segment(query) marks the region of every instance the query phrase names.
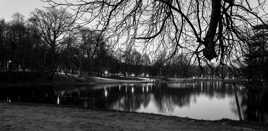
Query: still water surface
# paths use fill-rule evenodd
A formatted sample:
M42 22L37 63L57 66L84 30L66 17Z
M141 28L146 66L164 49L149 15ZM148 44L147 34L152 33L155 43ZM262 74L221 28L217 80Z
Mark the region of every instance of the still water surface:
M263 122L267 122L268 115L267 114L267 109L264 105L264 101L261 99L264 95L259 96L258 94L264 91L252 90L250 92L246 85L231 83L224 83L220 81L198 81L200 82L157 84L123 84L117 85L107 84L77 87L40 87L6 88L0 88L0 101L12 103L15 102L44 103L48 104L69 105L85 108L120 110L122 111L137 112L151 113L174 116L187 117L196 119L215 120L225 119L254 121Z

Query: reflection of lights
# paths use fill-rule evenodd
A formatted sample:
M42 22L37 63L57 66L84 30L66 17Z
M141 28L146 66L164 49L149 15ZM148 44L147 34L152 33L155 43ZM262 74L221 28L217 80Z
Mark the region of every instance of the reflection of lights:
M132 86L131 91L133 94L134 92L134 88Z
M60 104L60 99L58 95L57 98L57 104Z
M108 96L108 92L105 88L104 90L104 94L106 98Z
M149 92L149 87L147 85L146 90L146 92Z
M142 87L142 91L144 94L144 87Z
M10 98L7 98L7 102L10 103L12 102Z
M121 90L121 85L119 85L119 90Z

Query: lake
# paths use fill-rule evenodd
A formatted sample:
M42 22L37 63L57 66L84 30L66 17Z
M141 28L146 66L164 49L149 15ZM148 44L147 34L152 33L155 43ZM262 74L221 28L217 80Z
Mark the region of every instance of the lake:
M4 87L0 87L0 102L9 103L34 103L62 105L69 105L82 108L94 109L115 110L134 112L152 113L157 114L172 116L186 117L195 119L214 120L226 119L264 122L268 122L268 114L267 105L265 102L268 92L249 84L229 83L225 83L221 81L198 81L196 82L188 82L153 84L151 83L125 84L102 84L89 86L69 87L15 87L10 88Z

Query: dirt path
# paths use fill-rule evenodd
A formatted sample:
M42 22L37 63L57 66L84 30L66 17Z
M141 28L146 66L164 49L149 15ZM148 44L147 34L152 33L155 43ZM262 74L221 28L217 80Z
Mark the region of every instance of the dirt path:
M218 122L193 120L184 118L162 116L145 114L132 113L105 111L84 110L84 109L64 107L40 106L17 105L3 104L0 103L0 130L3 131L41 131L45 130L50 131L67 131L71 130L78 131L135 131L143 130L148 131L166 131L189 130L218 131L227 131L231 130L236 131L249 131L258 129L259 130L266 130L257 126L252 126L237 124L230 124L229 122L219 121Z

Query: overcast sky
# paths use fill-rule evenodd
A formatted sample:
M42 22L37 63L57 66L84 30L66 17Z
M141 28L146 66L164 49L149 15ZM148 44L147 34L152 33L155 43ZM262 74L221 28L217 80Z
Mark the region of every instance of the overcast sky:
M17 12L23 14L27 19L29 15L35 8L41 8L46 5L46 4L42 2L39 0L0 0L0 18L3 18L7 20L10 20L12 15Z

